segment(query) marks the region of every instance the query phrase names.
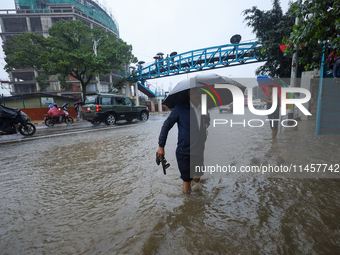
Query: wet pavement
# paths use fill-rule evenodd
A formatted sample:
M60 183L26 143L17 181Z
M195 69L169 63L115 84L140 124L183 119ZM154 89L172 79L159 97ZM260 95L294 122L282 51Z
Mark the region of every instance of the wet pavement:
M61 125L50 128L38 125L36 135L28 140L19 134L0 138L1 165L0 176L0 254L338 254L340 247L340 178L330 178L287 178L283 175L264 175L259 178L245 173L233 175L204 174L200 185L190 194L183 194L174 152L177 140L177 126L170 131L165 151L170 167L165 175L155 161L159 131L167 114L151 115L147 122L134 121L131 125L123 121L112 127L102 124L96 128L86 121L72 126ZM275 141L270 141L270 131L268 123L262 128L231 128L227 125L210 126L206 149L205 164L213 164L216 150L223 156L223 162L236 166L248 165L252 157L261 157L266 154L279 155L289 164L325 163L332 164L339 163L339 147L340 135L314 136L313 122L299 122L298 129L283 129ZM219 114L216 109L210 112L212 118L242 120L243 116L236 117L228 113ZM246 109L246 119L253 118Z

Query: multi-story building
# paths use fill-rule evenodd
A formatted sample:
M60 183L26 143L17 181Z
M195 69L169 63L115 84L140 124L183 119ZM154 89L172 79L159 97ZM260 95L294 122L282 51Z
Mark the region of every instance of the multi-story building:
M0 10L0 21L1 31L0 35L4 43L7 40L12 40L13 36L20 35L24 32L30 32L43 35L47 38L49 28L54 24L61 20L65 21L80 20L91 27L100 27L119 37L119 31L118 24L109 10L96 0L15 0L15 10ZM15 69L9 73L11 88L12 92L21 94L23 93L42 92L34 78L40 73L32 69ZM69 96L70 95L76 95L80 96L81 92L81 87L79 81L72 79L68 81L69 85L69 89L61 89L58 79L51 76L47 82L50 85L43 91L52 94ZM99 81L95 78L87 87L87 92L107 92L111 88L113 81L118 78L118 74L115 70L108 74Z

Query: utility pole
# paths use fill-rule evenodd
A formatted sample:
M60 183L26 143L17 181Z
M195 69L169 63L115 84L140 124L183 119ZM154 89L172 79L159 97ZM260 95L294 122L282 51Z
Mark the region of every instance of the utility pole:
M102 35L98 40L94 40L93 48L95 56L97 57L97 47L99 42L103 37ZM97 91L100 92L100 78L98 74L97 77Z
M298 45L294 45L294 52L292 58L291 74L290 85L292 87L297 87L297 79L298 61ZM288 119L294 119L295 111L295 105L294 105L292 110L293 111L288 113ZM297 25L299 21L299 19L297 16L295 19L295 24ZM302 1L303 0L297 0L298 5L301 5ZM295 97L295 95L292 96Z

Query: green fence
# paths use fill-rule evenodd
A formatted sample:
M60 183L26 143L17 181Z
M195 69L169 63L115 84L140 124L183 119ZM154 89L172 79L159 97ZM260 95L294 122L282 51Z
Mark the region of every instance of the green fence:
M44 95L40 95L34 96L28 94L26 95L18 95L9 97L5 97L2 93L1 100L1 104L6 107L22 109L29 108L43 108L48 107L50 103L56 103L60 106L65 103L69 103L69 106L74 106L72 105L76 102L80 100L77 99L63 96Z

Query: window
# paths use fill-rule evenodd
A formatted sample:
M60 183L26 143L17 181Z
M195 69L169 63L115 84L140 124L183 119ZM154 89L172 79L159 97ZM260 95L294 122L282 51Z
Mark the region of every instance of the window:
M132 106L132 102L130 98L125 98L125 104L128 105Z
M111 101L111 97L102 97L101 100L101 104L104 105L111 105L112 104Z
M119 105L125 105L125 101L124 98L115 98L116 100L116 104Z
M89 92L95 92L96 90L96 84L88 84L86 88L86 91Z
M96 100L97 96L95 95L91 96L86 96L85 100L85 104L95 104L96 102Z

